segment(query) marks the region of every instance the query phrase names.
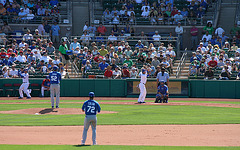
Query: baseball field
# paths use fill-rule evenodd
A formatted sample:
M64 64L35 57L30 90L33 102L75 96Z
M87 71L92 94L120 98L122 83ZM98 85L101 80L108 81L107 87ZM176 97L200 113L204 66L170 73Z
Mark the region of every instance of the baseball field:
M96 97L96 99L102 107L102 112L97 115L97 139L98 145L91 146L91 128L89 129L87 141L88 145L84 146L80 145L82 135L84 119L85 115L81 112L81 108L84 101L88 99L83 97L61 97L59 109L51 109L50 98L37 98L18 100L12 97L8 98L4 97L0 98L0 150L66 150L85 149L108 150L118 149L141 150L149 150L151 149L162 150L235 150L240 149L240 99L211 99L189 98L170 98L168 104L154 104L154 98L147 98L146 104L138 104L136 98L132 98Z

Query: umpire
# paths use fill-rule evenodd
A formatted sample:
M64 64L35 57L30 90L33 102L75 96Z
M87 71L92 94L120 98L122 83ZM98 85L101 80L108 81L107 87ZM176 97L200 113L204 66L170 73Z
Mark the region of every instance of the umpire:
M166 68L162 67L161 70L157 75L157 88L160 84L160 80L161 82L163 80L166 85L169 85L169 75L166 71L165 73L165 69Z

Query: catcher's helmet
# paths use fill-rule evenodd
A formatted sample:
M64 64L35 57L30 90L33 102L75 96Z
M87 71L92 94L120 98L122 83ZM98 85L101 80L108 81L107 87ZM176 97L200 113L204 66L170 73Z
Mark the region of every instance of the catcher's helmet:
M57 71L58 67L55 65L54 67L53 65L53 70L56 71Z
M89 94L89 98L90 96L91 98L95 96L94 92L90 92Z
M160 80L160 83L164 83L164 80Z

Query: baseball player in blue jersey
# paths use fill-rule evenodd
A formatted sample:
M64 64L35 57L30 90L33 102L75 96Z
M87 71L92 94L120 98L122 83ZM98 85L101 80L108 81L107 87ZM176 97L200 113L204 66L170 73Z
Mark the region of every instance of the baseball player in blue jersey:
M89 128L90 124L92 128L92 137L93 145L96 145L96 131L97 119L96 114L101 112L101 108L97 101L93 100L94 96L94 92L90 92L89 95L90 99L84 102L83 106L82 107L82 111L86 113L85 114L84 127L82 138L82 140L81 144L84 145L87 137L87 132Z
M162 80L161 79L160 84L158 87L158 91L156 97L155 103L159 103L157 102L163 103L161 102L165 103L168 103L168 93L169 95L168 90L167 84L166 86L164 80Z
M59 104L60 98L59 100L60 94L60 87L61 75L58 71L57 73L58 68L57 66L53 66L53 70L50 74L49 72L50 86L50 90L51 100L52 108L54 108L54 95L56 95L56 108L59 108Z
M138 86L140 90L140 94L138 99L138 103L141 103L139 104L144 103L145 103L145 98L147 93L145 85L147 81L147 70L143 69L142 70L141 75L141 79L139 85Z

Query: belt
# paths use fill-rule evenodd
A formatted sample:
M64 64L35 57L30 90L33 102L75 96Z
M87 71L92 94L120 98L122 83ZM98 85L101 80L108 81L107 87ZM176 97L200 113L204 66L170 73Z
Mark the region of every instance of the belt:
M25 83L29 83L27 82L22 82Z

